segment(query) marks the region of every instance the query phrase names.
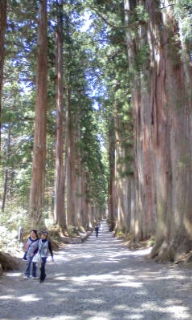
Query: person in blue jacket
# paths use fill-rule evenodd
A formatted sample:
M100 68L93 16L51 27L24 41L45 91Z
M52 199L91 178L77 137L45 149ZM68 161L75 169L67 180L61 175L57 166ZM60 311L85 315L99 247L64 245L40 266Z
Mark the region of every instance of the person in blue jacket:
M45 278L46 278L46 274L45 267L49 253L50 253L53 262L53 255L52 246L50 241L48 238L48 232L44 231L41 233L41 237L39 241L38 249L38 253L41 259L40 274L40 279L39 277L40 282L44 282Z

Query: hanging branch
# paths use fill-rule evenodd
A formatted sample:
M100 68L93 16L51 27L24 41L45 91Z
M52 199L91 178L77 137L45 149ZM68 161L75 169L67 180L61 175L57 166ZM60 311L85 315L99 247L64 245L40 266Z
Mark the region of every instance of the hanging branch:
M146 22L142 20L140 20L133 22L129 22L126 26L124 25L115 25L112 23L108 21L107 17L103 16L96 8L92 7L89 8L94 11L107 25L114 29L123 29L121 30L128 29L130 27L137 27L138 25L145 24ZM132 10L124 10L128 13L131 13Z

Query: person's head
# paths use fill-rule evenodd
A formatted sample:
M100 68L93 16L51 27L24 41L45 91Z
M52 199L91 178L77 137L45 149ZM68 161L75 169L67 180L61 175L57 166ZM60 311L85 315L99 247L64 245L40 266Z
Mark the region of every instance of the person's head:
M30 235L32 239L34 239L38 238L38 235L37 230L33 230L35 229L31 230L31 231Z
M42 231L41 234L41 239L43 239L43 240L48 238L48 232L46 231Z

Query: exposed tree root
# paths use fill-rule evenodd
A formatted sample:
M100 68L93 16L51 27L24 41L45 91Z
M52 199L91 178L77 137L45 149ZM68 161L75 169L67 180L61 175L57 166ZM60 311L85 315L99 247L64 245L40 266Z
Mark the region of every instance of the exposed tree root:
M177 235L169 244L169 242L165 240L161 240L157 241L151 252L150 257L156 261L159 262L167 262L169 261L177 263L180 261L187 261L187 259L192 260L192 258L189 258L189 253L191 252L192 248L192 242L190 239L182 237L178 234Z
M6 253L0 252L0 265L2 266L2 270L5 271L14 270L18 270L20 267L20 263L19 259L11 256L10 254Z

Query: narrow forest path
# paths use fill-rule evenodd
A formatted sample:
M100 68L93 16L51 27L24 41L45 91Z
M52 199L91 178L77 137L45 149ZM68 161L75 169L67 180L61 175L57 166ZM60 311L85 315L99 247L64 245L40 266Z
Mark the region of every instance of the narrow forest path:
M55 263L47 265L47 281L42 284L35 280L22 280L22 273L9 273L0 280L0 320L118 320L132 319L156 320L168 320L192 319L192 305L191 301L192 289L192 270L158 264L144 258L146 250L130 251L124 246L121 241L113 238L106 225L103 221L100 235L97 240L94 233L84 244L70 245L56 254Z

